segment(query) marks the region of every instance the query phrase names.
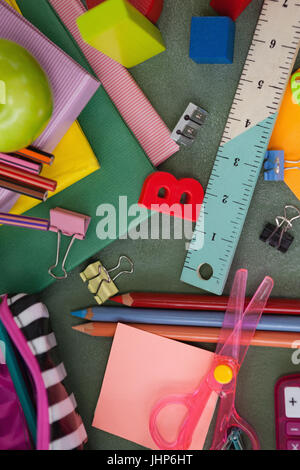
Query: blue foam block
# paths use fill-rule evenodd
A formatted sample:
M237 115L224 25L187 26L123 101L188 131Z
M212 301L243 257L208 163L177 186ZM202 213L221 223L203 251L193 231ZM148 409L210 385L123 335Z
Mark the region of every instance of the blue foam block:
M194 60L196 63L217 64L233 63L234 50L235 28L235 23L228 17L215 17L193 17L191 25L190 50L190 58Z

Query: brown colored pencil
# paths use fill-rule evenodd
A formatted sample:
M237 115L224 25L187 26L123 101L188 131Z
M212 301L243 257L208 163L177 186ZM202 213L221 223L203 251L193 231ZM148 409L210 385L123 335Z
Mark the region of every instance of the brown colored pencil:
M220 332L220 328L207 328L182 326L160 325L138 324L127 324L129 326L161 336L176 340L191 342L216 343L218 342ZM263 331L257 331L250 345L254 346L284 348L289 348L293 349L300 348L300 333ZM117 323L107 323L91 322L72 327L73 329L85 334L96 337L113 337L116 331Z
M25 184L13 181L14 180L8 180L0 178L0 187L23 195L37 199L41 201L46 201L48 197L48 192L43 189L34 188Z
M148 308L170 309L193 310L202 310L225 311L227 306L228 297L224 296L218 296L191 294L163 293L152 293L135 292L117 296L110 299L112 301L129 307ZM295 315L300 315L300 299L270 298L263 313ZM247 298L245 305L250 301Z

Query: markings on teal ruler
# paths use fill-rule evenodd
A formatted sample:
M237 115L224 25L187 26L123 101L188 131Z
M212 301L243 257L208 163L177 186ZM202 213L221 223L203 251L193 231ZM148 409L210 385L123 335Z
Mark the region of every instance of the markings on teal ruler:
M245 218L261 168L267 145L265 134L266 130L271 132L278 114L269 117L257 125L220 147L206 192L202 209L186 259L181 280L197 287L203 288L217 294L221 294L224 286L241 232ZM207 280L201 279L198 272L199 266L209 264L213 269L213 276ZM221 184L219 180L222 175Z
M244 223L275 122L282 97L284 93L299 49L300 35L300 0L265 0L262 9L227 122L210 179L208 184L203 206L185 262L181 278L182 281L217 294L222 294L242 230ZM204 267L209 268L209 273L204 271Z

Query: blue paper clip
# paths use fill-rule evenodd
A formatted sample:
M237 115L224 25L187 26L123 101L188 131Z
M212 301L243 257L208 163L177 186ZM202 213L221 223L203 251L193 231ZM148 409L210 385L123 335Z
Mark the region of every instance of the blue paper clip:
M284 151L280 150L266 151L266 158L264 164L264 169L266 170L264 173L264 181L284 181Z
M285 164L299 164L300 160L296 161L284 160L284 150L272 150L266 152L265 160L264 165L265 172L264 173L264 181L284 181L284 172L287 170L299 170L300 168L299 166L285 167Z

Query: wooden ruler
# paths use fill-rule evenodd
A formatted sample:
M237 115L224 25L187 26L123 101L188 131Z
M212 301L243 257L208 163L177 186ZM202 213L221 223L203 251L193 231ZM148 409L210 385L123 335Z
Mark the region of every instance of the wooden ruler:
M181 280L187 283L220 295L223 291L257 181L283 96L299 49L300 35L300 0L265 0L262 9L227 122L208 185L204 201L182 272Z

